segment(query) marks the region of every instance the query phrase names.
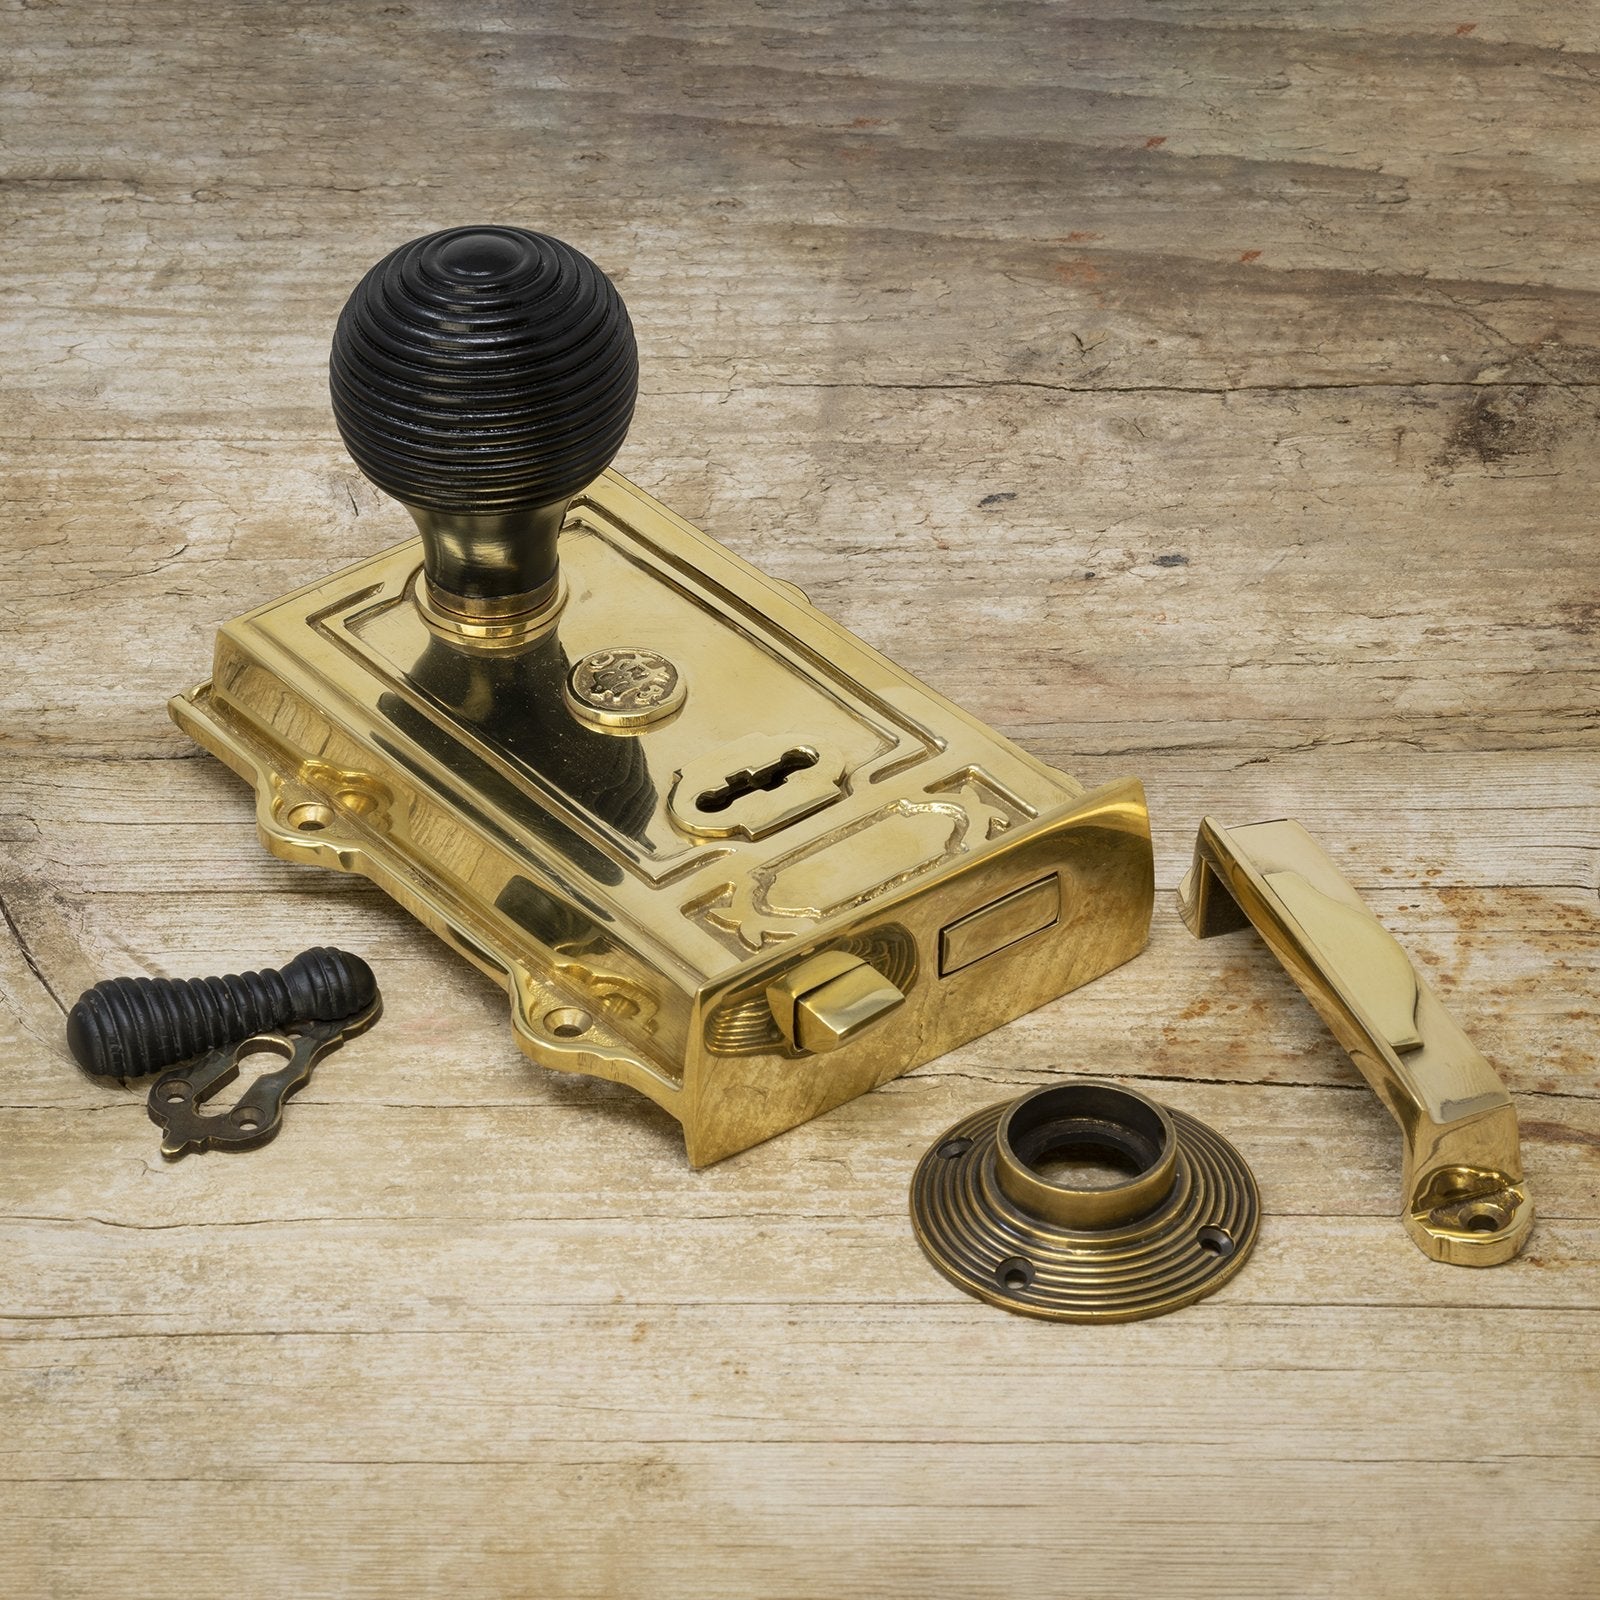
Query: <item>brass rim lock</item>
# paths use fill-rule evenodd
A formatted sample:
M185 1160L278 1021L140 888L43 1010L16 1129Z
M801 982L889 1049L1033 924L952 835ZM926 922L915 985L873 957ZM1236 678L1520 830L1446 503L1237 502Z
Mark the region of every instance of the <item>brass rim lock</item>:
M1237 1149L1198 1120L1110 1083L1087 1080L1046 1088L988 1107L956 1123L925 1153L912 1179L911 1212L918 1243L936 1268L965 1292L1006 1309L1046 1319L1086 1322L1132 1321L1173 1311L1215 1291L1243 1266L1256 1241L1260 1208L1256 1180ZM1090 1162L1122 1171L1120 1181L1091 1187L1077 1171Z
M1147 806L1135 779L1088 790L953 706L813 608L790 582L769 579L611 470L639 388L636 341L620 293L596 263L559 239L491 223L427 235L390 252L363 276L340 315L328 366L335 422L360 472L406 507L418 535L223 624L210 680L170 703L175 720L256 789L259 836L282 859L369 876L508 992L515 1042L539 1064L630 1085L681 1122L691 1164L708 1165L818 1115L1129 960L1146 942L1154 889Z

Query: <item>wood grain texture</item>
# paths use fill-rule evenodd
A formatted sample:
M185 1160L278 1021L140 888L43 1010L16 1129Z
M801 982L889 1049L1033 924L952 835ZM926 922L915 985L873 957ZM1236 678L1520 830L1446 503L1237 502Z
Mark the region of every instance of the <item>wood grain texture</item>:
M1600 428L1600 21L1582 4L1094 0L1052 3L280 4L12 0L0 7L6 510L0 542L0 1595L61 1597L526 1596L1592 1596L1600 1553L1600 664L1594 467ZM248 793L166 722L165 697L205 675L218 622L406 535L407 523L343 457L326 407L325 354L337 306L377 254L427 229L492 217L569 237L616 274L640 332L644 392L621 469L999 728L1088 783L1134 771L1151 790L1161 891L1150 952L1098 983L767 1146L691 1175L671 1120L620 1088L536 1071L512 1047L502 997L366 884L288 868L257 848ZM1216 1297L1167 1320L1106 1329L1035 1325L965 1301L924 1266L904 1215L910 1168L932 1135L976 1106L1081 1069L1126 1078L1226 1131L1258 1170L1266 1219L1254 1261ZM1294 989L1248 938L1190 941L1171 900L1199 816L1293 815L1325 839L1515 1093L1540 1221L1519 1262L1478 1274L1427 1263L1397 1224L1398 1135ZM99 975L236 970L326 939L366 952L385 986L386 1020L322 1067L271 1147L162 1166L141 1099L81 1076L65 1056L61 1007Z

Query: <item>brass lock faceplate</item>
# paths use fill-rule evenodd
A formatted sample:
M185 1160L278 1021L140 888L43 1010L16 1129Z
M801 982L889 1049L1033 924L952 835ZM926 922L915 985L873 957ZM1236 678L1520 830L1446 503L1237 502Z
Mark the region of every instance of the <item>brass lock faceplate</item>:
M560 533L562 595L530 626L461 628L428 602L421 541L412 540L222 627L211 680L170 703L177 724L256 787L261 838L281 858L366 874L511 993L517 1042L540 1063L629 1083L680 1119L693 1165L708 1164L826 1111L1123 963L1145 945L1154 894L1148 818L1141 786L1130 778L1089 793L938 696L809 605L794 586L770 580L610 470L572 501ZM786 1012L785 974L836 951L865 969L828 998Z

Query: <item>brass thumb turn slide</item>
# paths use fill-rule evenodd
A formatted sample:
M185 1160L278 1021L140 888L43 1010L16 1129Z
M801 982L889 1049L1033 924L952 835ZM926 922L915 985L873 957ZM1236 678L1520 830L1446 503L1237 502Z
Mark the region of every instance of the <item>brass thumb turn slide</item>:
M1417 973L1408 956L1304 827L1288 819L1226 829L1208 818L1200 826L1192 867L1179 890L1181 912L1190 931L1202 939L1253 925L1395 1117L1404 1135L1403 1222L1420 1249L1432 1259L1464 1266L1496 1266L1521 1250L1533 1222L1533 1206L1523 1179L1515 1111L1499 1077Z

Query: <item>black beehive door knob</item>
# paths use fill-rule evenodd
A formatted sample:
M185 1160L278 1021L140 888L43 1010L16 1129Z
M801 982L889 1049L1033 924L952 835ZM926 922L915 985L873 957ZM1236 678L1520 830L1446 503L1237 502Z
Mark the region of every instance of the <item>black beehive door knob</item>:
M555 592L557 535L570 500L608 466L625 438L637 395L637 354L631 323L616 287L593 261L561 241L517 227L483 226L452 229L413 240L385 257L359 282L340 315L329 364L334 414L346 447L365 476L406 505L420 528L431 601L466 618L508 616L536 609Z

